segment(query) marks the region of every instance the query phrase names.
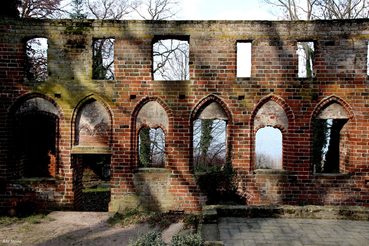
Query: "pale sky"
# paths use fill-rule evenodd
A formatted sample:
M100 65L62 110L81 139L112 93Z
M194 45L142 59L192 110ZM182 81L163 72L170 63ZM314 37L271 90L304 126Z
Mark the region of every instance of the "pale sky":
M271 8L267 5L261 0L183 0L179 1L182 6L182 8L178 15L177 19L192 20L268 20L277 19L276 16L271 13Z

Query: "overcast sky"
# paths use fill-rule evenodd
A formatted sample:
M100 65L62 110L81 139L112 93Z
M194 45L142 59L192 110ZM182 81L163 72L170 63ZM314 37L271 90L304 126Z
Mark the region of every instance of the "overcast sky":
M178 15L178 19L199 20L222 20L220 19L229 20L267 20L276 19L276 16L271 13L271 8L262 1L264 0L181 0L182 8Z

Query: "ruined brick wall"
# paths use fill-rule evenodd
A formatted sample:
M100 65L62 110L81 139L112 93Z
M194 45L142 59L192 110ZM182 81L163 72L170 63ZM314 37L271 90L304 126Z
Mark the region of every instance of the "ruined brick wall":
M116 210L139 204L148 193L147 189L140 198L140 190L145 188L143 181L153 179L154 169L145 180L138 167L136 117L146 102L156 101L163 107L168 117L168 126L166 130L166 168L170 174L163 174L163 170L158 171L158 176L168 180L156 183L167 195L166 209L193 211L199 210L203 200L192 171L192 119L210 102L217 102L228 115L227 130L227 142L231 164L236 171L239 191L247 200L247 204L296 204L369 205L369 82L367 76L367 54L369 35L369 20L295 22L249 21L118 21L22 20L0 19L0 76L1 80L0 101L0 177L10 182L17 181L13 132L13 112L29 98L41 97L51 102L58 110L59 119L57 167L54 185L57 195L52 198L54 203L72 205L74 198L73 176L79 168L72 166L72 154L111 154L111 209ZM314 173L311 160L312 137L311 126L313 117L333 101L339 104L348 112L349 120L345 127L344 152L340 158L344 161L341 173L327 175ZM283 170L255 170L255 136L257 129L254 124L258 110L271 100L283 108L288 119L288 128L277 126L283 131ZM154 81L152 74L152 46L154 38L159 35L189 37L190 51L190 79L181 81ZM75 146L76 116L82 103L91 99L98 101L104 105L111 116L111 139L108 146ZM48 37L48 79L44 82L29 82L24 79L25 41L34 37ZM112 81L92 79L92 43L95 38L111 38L115 38L114 61L116 79ZM308 79L297 78L296 41L314 41L315 48L314 66L316 77ZM252 41L252 66L250 78L236 78L236 41ZM43 188L43 182L39 180L39 186Z

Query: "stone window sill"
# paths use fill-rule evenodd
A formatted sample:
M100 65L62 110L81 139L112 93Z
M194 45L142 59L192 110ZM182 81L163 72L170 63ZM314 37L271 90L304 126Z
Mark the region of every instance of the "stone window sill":
M286 170L282 169L256 169L255 171L254 169L254 174L259 175L287 175L288 172Z

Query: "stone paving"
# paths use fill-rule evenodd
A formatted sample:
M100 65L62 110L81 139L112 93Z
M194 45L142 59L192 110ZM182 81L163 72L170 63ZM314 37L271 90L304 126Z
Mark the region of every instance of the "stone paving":
M369 221L336 220L304 219L289 219L267 218L242 218L226 217L224 218L219 218L218 226L220 239L228 246L276 245L315 245L330 245L334 246L339 245L361 245L365 246L369 245Z

